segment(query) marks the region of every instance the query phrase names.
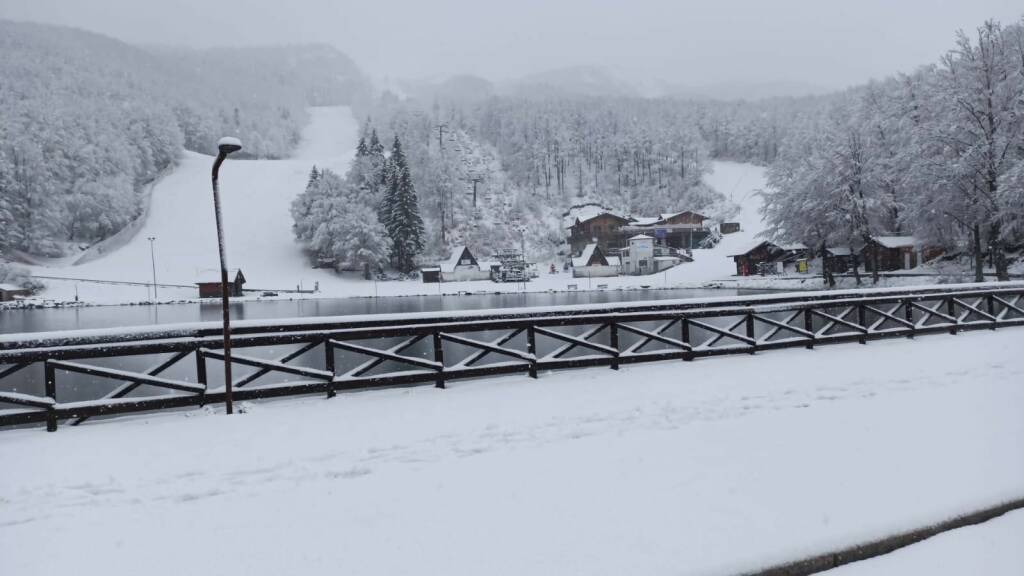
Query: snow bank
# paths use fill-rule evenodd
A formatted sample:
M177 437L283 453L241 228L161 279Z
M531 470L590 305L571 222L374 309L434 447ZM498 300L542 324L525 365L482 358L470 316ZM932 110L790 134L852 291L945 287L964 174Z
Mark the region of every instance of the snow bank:
M167 575L198 570L205 574L731 574L902 531L1022 495L1024 460L1015 457L1024 438L1024 356L1019 354L1024 330L1011 330L775 352L771 354L546 374L536 381L521 377L455 383L445 391L428 388L343 394L334 399L266 401L248 414L225 417L210 410L98 421L52 434L31 430L0 432L0 461L11 463L0 477L0 572L26 576L57 573L66 566L103 564L104 573Z

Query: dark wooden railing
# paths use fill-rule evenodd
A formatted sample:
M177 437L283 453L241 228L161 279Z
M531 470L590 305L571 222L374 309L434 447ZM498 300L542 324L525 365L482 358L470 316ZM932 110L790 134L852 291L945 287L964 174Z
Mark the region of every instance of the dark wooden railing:
M232 334L232 362L251 370L234 381L234 398L239 401L307 394L335 395L337 391L429 383L443 389L450 380L519 373L535 378L543 371L672 360L690 361L705 356L754 353L777 348L802 347L927 334L1024 325L1024 282L918 288L804 293L739 298L412 315L403 317L389 315L242 323ZM29 334L0 336L0 391L0 405L15 405L0 412L0 427L44 422L52 432L62 420L75 425L90 417L196 406L224 402L223 382L214 381L220 371L207 369L208 361L223 361L220 332L209 324L110 331L75 331L57 334ZM43 378L40 384L24 374L41 368ZM150 366L139 365L152 356Z

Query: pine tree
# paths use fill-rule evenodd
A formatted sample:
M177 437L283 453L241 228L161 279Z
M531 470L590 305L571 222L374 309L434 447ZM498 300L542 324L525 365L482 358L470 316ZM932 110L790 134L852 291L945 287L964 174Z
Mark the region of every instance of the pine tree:
M390 167L388 187L380 213L384 218L384 224L391 241L391 253L392 259L399 270L406 273L411 272L415 266L415 258L423 249L424 224L419 213L418 202L406 159L399 140L396 134L392 149L392 153L388 163Z

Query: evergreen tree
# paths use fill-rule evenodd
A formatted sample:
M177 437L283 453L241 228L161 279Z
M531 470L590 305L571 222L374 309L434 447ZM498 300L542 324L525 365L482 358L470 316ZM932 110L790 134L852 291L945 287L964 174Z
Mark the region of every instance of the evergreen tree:
M419 211L417 198L405 155L396 134L390 159L389 182L381 212L385 218L384 223L391 241L391 253L392 259L399 270L406 273L411 272L415 266L415 258L423 249L424 226Z

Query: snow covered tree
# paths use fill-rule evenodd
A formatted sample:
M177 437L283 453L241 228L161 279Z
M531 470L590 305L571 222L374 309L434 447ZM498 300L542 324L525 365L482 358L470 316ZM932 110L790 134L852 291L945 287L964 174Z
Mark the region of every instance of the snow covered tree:
M396 134L389 160L389 180L381 211L385 218L384 223L391 241L391 255L396 267L405 274L415 270L415 258L423 249L424 226L419 212L418 201L406 158L399 139Z

